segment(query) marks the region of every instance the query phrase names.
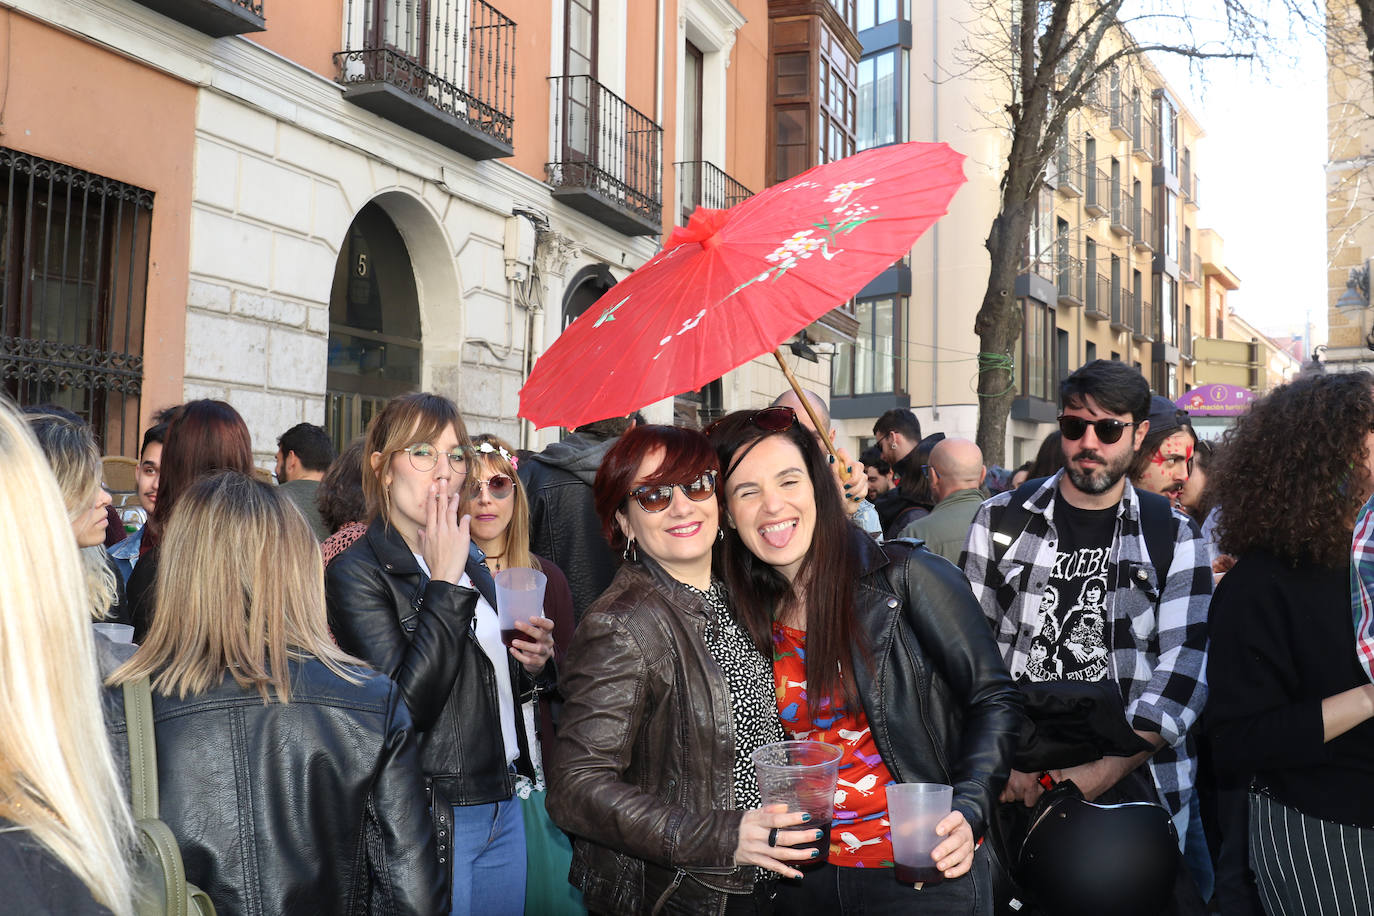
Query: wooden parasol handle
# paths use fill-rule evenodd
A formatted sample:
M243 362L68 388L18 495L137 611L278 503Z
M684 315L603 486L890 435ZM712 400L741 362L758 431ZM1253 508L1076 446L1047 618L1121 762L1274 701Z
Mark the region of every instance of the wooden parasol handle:
M782 353L781 348L777 348L773 353L787 380L797 395L799 401L811 420L820 440L829 452L836 464L841 465L841 473L843 478L847 480L849 475L844 472L842 460L830 438L829 430L822 422L816 412L814 406L804 392L798 380L788 365Z

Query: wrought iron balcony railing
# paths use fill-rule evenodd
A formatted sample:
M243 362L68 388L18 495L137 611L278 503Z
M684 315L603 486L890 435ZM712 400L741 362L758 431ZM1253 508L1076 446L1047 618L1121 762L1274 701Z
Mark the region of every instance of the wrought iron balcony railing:
M1132 231L1130 224L1133 205L1133 196L1127 188L1117 183L1113 183L1110 195L1110 227L1113 232L1119 235L1130 235Z
M662 220L661 171L662 127L589 76L562 76L551 78L555 114L555 160L546 164L546 177L554 189L554 197L621 232L633 235L659 234Z
M515 23L483 0L347 0L346 48L334 56L345 99L475 159L501 158L513 154Z
M143 5L212 37L221 37L265 30L264 0L136 0Z
M1129 330L1134 307L1134 298L1132 290L1122 287L1114 287L1113 294L1111 325L1115 330Z
M1152 307L1149 301L1142 298L1136 301L1132 323L1133 333L1133 339L1138 342L1147 342L1152 341L1153 315Z
M1134 245L1139 250L1148 251L1153 249L1151 237L1153 228L1152 215L1150 210L1142 205L1142 198L1137 198L1133 196L1131 227Z
M1055 160L1057 174L1056 179L1057 190L1067 197L1078 197L1082 195L1084 182L1083 173L1083 156L1081 150L1066 139L1059 146Z
M1112 133L1121 139L1131 139L1133 129L1128 106L1120 79L1113 80L1110 95L1110 119L1109 126Z
M714 209L726 209L752 196L753 192L713 164L707 161L674 162L679 204L678 223L685 226L696 207L701 206Z
M1058 265L1057 292L1059 303L1066 306L1081 306L1084 301L1084 265L1081 259L1073 256L1061 255Z
M1086 294L1085 314L1100 319L1110 318L1112 288L1109 278L1105 275L1099 273L1088 277Z
M1140 159L1150 162L1158 162L1156 133L1153 119L1147 114L1138 111L1134 119L1134 126L1132 144L1132 152Z
M1100 168L1095 168L1087 164L1088 182L1084 203L1085 209L1091 216L1102 216L1107 214L1110 204L1109 182L1107 173Z

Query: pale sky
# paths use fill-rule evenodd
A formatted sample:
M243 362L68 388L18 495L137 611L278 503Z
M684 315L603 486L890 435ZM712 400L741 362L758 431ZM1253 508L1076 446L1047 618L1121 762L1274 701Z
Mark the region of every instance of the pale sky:
M1289 45L1295 60L1272 62L1267 73L1247 62L1212 61L1203 65L1202 79L1190 75L1188 65L1176 56L1157 55L1154 61L1204 128L1205 136L1195 160L1200 183L1200 228L1213 228L1224 238L1226 264L1241 280L1240 289L1230 294L1229 303L1245 319L1270 334L1297 333L1310 320L1316 343L1326 339L1326 242L1325 238L1326 80L1324 49L1318 39L1307 37Z

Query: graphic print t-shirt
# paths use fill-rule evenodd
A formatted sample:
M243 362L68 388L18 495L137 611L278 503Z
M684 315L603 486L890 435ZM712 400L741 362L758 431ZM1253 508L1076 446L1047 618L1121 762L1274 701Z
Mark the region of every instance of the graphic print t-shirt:
M1031 646L1031 657L1024 674L1026 680L1037 682L1053 680L1101 681L1109 677L1107 601L1111 552L1116 526L1117 506L1099 510L1076 509L1056 493L1054 520L1058 538L1054 564L1039 607L1039 618Z

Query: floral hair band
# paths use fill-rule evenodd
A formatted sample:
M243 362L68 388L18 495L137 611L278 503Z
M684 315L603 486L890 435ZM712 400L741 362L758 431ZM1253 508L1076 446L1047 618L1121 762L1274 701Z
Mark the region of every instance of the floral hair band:
M503 447L494 445L490 442L483 442L474 448L477 452L483 454L498 454L508 462L513 470L518 469L518 458L510 453Z

